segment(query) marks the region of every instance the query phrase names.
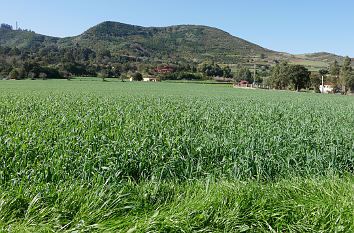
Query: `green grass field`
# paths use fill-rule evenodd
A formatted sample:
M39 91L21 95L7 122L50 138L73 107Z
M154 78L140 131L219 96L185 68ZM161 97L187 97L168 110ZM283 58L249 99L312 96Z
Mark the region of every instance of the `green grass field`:
M345 96L235 89L229 86L167 83L81 81L75 79L71 81L63 80L27 81L0 81L0 232L354 232L354 184L353 169L354 157L354 96Z
M290 63L293 64L308 66L312 67L323 68L328 68L329 64L325 62L318 61L314 61L302 59L293 59L295 60L291 60Z

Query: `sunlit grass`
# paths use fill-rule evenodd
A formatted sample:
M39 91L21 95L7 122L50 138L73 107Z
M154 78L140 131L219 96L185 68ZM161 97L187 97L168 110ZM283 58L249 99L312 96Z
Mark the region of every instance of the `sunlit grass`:
M186 84L83 81L75 79L71 81L61 80L35 81L0 81L0 229L7 231L111 231L165 232L214 231L266 231L293 232L310 231L347 232L353 229L353 221L350 215L353 208L353 181L354 97L312 94L288 93L234 89L230 87Z

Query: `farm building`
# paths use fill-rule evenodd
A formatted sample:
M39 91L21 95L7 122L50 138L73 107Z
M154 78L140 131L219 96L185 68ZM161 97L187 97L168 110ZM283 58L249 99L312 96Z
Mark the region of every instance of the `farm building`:
M149 82L156 82L160 81L156 78L152 77L144 77L143 80L140 81ZM130 81L133 82L134 81L133 77L130 77Z
M146 82L157 82L158 81L157 78L150 77L147 77L143 78L143 81Z
M239 86L242 87L248 87L246 86L250 83L247 81L243 80L239 82Z
M331 84L327 83L324 83L323 87L321 84L319 88L321 93L329 93L333 91L333 86L332 88Z

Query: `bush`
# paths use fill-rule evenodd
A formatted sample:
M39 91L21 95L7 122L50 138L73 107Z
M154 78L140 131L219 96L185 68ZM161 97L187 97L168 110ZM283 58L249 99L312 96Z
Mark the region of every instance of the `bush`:
M53 67L42 67L40 68L40 72L39 77L41 73L43 73L47 75L45 78L48 79L52 79L63 78L63 77L59 72L59 70Z
M183 73L179 73L178 78L178 79L183 80L189 80L198 79L196 80L202 79L202 75L201 75L198 73L182 72Z
M137 72L135 72L132 77L133 79L133 81L142 81L143 79L143 77L141 73Z
M24 79L25 77L25 72L23 68L13 68L9 74L10 75L8 75L10 79L16 79L16 80L20 79Z

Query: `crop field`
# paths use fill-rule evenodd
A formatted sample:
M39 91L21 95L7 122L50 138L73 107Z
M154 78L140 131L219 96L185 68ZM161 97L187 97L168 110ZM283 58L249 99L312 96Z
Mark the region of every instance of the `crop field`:
M71 81L64 80L24 81L0 81L0 232L354 232L353 210L354 206L354 96L345 96L235 89L225 85L205 85L166 83L81 81L76 79Z
M295 60L291 60L290 63L293 64L308 66L315 67L321 67L326 68L330 65L328 63L319 61L315 61L300 59L293 59Z

